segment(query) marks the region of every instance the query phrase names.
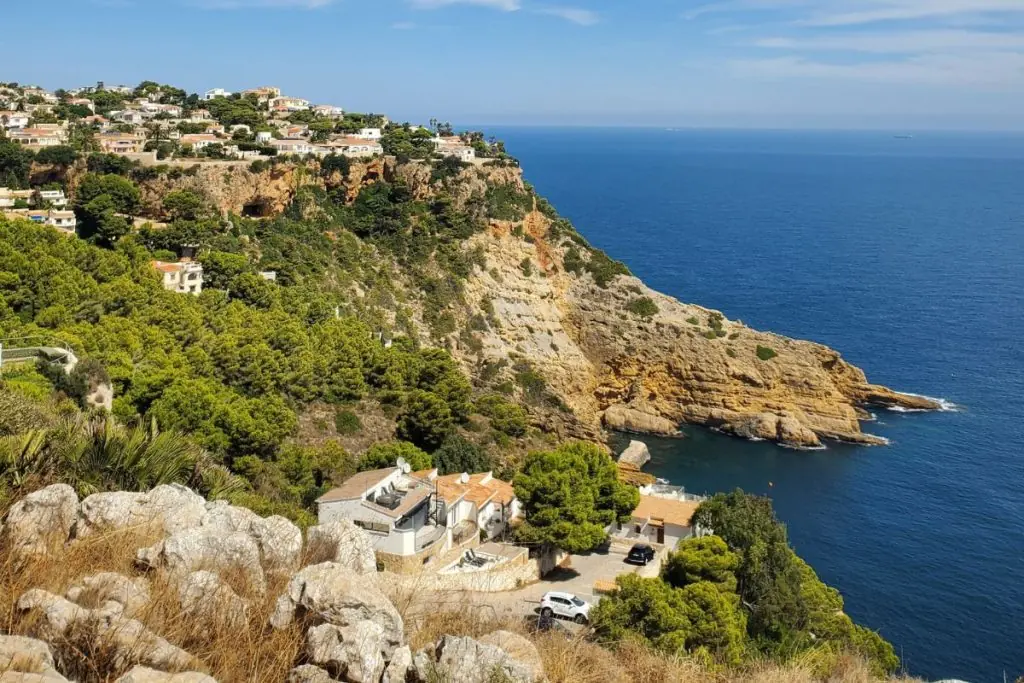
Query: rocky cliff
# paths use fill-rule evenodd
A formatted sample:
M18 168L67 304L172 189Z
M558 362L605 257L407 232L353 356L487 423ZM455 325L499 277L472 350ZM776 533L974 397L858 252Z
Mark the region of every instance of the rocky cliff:
M870 384L861 370L844 361L838 352L821 345L754 330L713 310L681 302L653 290L635 277L618 276L602 288L588 272L569 272L577 255L566 264L570 249L579 252L573 239L552 233L553 220L534 209L521 224L493 222L488 231L471 239L470 248L482 248L488 257L486 267L475 270L466 287L472 308L492 310L494 321L482 335L484 359L495 361L511 357L525 358L543 374L552 390L570 407L585 431L592 433L600 425L639 432L670 433L679 422L709 426L741 437L771 440L798 447L818 447L825 438L864 444L882 444L885 440L862 432L860 424L868 404L937 410L936 402ZM470 364L472 353L456 344L456 352Z

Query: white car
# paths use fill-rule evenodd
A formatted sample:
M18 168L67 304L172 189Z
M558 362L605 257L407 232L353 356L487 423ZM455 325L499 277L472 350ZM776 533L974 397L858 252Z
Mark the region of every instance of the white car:
M557 592L548 592L541 598L541 616L548 616L553 615L570 619L581 624L588 622L591 605L571 593Z

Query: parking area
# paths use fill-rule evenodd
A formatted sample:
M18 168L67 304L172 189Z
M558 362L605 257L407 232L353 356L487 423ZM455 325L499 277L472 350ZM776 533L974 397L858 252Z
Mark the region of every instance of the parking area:
M476 595L477 601L490 604L501 613L529 615L537 611L541 597L550 590L571 593L594 605L600 598L600 594L595 589L595 584L614 584L615 578L621 574L634 573L646 578L657 577L666 551L659 552L654 561L643 567L624 562L630 547L613 544L609 548L585 554L569 555L569 561L549 574L540 581L516 591Z

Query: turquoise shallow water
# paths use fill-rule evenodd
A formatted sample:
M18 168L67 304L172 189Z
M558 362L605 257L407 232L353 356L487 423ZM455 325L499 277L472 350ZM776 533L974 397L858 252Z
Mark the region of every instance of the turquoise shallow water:
M623 261L652 286L685 300L716 308L751 325L832 345L876 381L899 389L948 399L963 407L959 412L924 414L880 413L865 429L893 440L890 447L869 449L832 445L826 451L798 452L763 443L749 443L688 427L686 440L646 439L654 456L648 470L697 492L740 488L771 495L798 552L846 596L848 613L892 640L911 673L934 679L956 677L979 683L1024 675L1024 206L1024 136L924 134L901 140L884 133L720 132L523 128L493 130L523 162L527 177L588 239Z

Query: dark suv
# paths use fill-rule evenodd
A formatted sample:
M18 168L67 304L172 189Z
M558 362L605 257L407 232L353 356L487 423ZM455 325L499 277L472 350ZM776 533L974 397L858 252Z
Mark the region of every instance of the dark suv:
M655 559L656 553L654 549L649 545L645 544L635 544L629 552L626 558L626 562L635 564L646 565Z

